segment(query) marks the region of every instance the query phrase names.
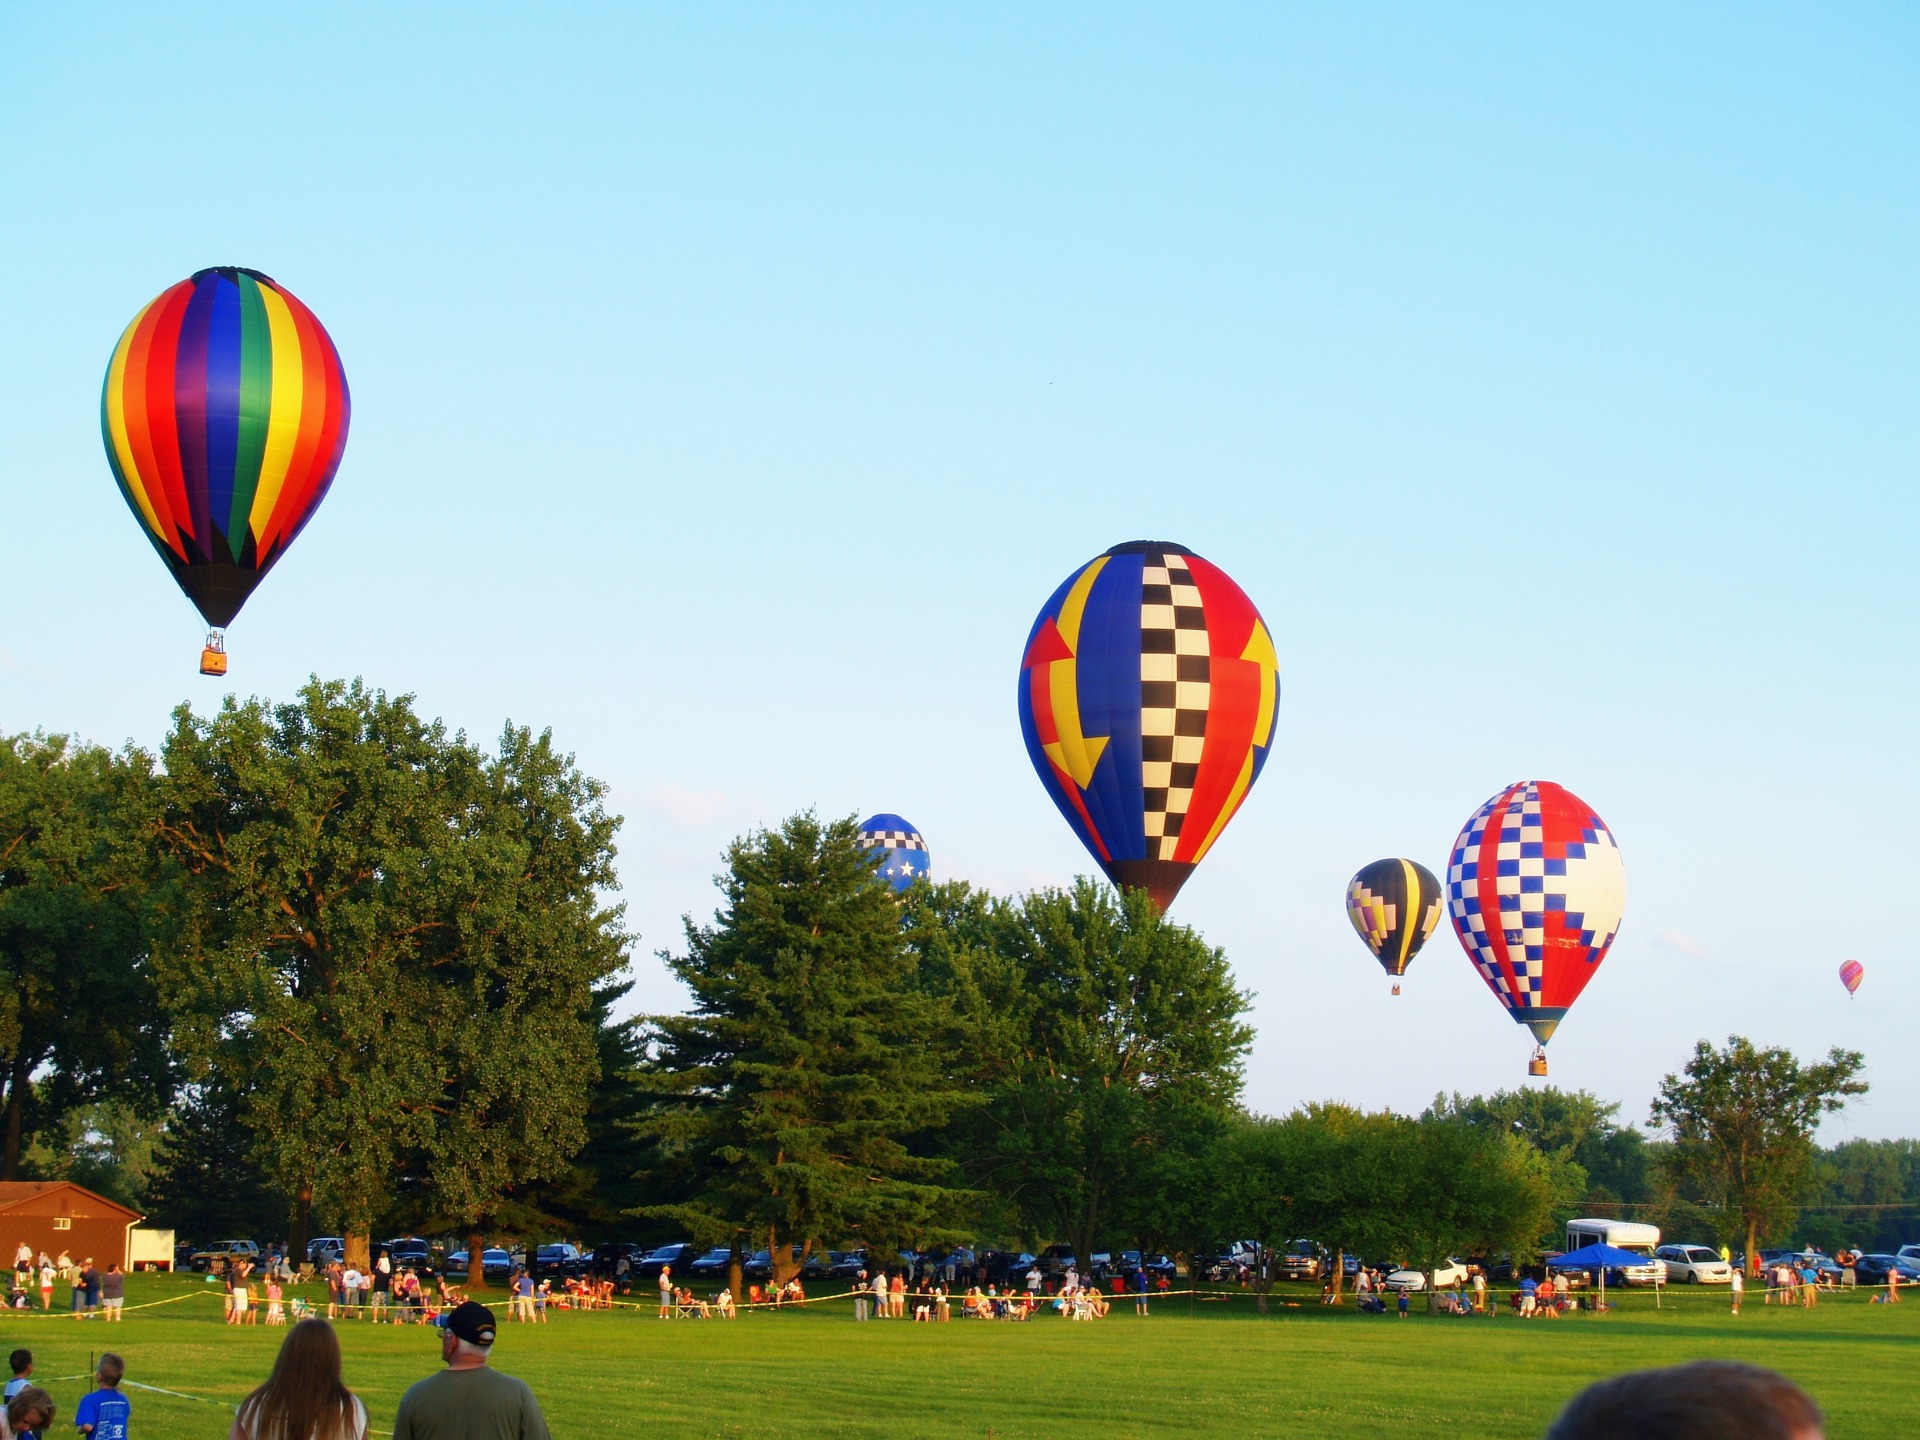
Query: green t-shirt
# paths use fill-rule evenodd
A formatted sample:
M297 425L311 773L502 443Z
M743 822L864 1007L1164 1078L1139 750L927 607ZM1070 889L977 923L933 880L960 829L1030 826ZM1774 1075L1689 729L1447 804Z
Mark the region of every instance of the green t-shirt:
M550 1440L548 1428L531 1390L523 1381L485 1366L461 1370L446 1370L417 1382L406 1391L400 1403L393 1434L395 1440Z

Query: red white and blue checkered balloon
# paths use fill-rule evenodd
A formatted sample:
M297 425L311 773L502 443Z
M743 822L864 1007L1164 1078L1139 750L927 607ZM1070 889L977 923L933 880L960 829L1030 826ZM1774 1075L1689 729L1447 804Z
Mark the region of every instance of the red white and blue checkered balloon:
M1535 781L1513 784L1492 797L1471 816L1453 846L1446 882L1450 918L1469 958L1501 1004L1544 1045L1604 959L1622 921L1625 886L1621 851L1603 820L1579 798L1553 782Z

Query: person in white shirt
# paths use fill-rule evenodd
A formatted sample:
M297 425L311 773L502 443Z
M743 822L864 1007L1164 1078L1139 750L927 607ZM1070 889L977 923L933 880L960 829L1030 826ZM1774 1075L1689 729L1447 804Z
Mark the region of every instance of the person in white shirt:
M1730 1285L1731 1313L1739 1315L1744 1289L1744 1275L1742 1267L1734 1267L1731 1272Z
M347 1314L347 1318L359 1318L359 1308L365 1278L357 1268L349 1265L342 1276L343 1292L343 1307Z
M1026 1277L1026 1287L1030 1297L1037 1297L1040 1293L1043 1281L1041 1273L1035 1265L1028 1270Z
M884 1270L878 1270L874 1275L871 1288L875 1299L877 1318L890 1318L890 1296L887 1277Z

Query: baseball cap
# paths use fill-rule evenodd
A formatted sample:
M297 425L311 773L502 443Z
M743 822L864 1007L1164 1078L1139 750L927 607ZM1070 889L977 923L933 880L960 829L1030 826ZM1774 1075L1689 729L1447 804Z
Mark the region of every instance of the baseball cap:
M486 1305L468 1299L452 1310L447 1319L447 1328L459 1339L478 1346L489 1347L494 1343L496 1335L496 1322L492 1311Z

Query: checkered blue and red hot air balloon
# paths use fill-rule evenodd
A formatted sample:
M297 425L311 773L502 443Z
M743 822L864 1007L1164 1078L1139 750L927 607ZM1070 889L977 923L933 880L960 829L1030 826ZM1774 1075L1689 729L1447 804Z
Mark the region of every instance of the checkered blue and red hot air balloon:
M874 863L879 876L898 892L908 890L916 879L930 876L930 853L923 837L912 825L897 814L883 813L869 817L859 825L859 844L874 853Z
M197 272L152 300L127 327L111 357L102 393L101 420L107 456L124 497L160 556L213 631L202 657L202 673L226 673L222 630L313 515L334 477L347 439L350 402L342 365L327 331L297 298L259 271L219 266Z
M1117 886L1144 889L1163 910L1236 813L1267 758L1275 726L1279 690L1275 646L1254 604L1222 570L1178 544L1135 542L1116 546L1080 568L1056 589L1031 628L1022 663L1018 700L1023 733L1034 767L1066 820Z
M1624 908L1624 865L1612 833L1591 807L1563 787L1543 780L1507 786L1473 813L1454 844L1447 877L1448 910L1464 950L1499 1001L1544 1046L1605 957L1617 933ZM1536 1048L1529 1073L1547 1074L1544 1048Z
M1839 976L1850 997L1857 991L1864 977L1864 966L1856 960L1848 959L1839 968Z

